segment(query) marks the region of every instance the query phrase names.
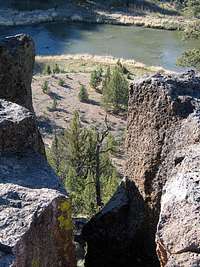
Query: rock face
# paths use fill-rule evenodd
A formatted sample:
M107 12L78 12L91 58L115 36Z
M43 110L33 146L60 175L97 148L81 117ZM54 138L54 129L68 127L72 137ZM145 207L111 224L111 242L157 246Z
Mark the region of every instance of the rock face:
M179 178L176 185L181 191L181 187L188 186L188 194L195 194L195 181L196 179L193 167L184 161L188 167L186 175L179 165L182 164L185 157L185 153L189 153L189 148L198 145L200 141L199 114L200 82L200 76L195 76L194 72L190 72L183 75L175 76L167 76L157 75L137 82L131 87L129 107L127 146L129 155L129 159L127 163L127 174L130 179L134 181L144 199L145 205L145 221L144 228L147 238L145 242L147 251L151 251L155 256L155 252L150 249L155 247L154 242L156 230L160 212L160 201L163 187L168 180L168 189L174 187L174 181L170 182L173 176L175 181ZM174 217L175 221L170 233L174 239L177 246L180 237L180 233L177 229L180 221L189 220L189 217L185 218L184 211L180 209L180 202L174 198L174 202L170 199L167 205L163 204L159 228L160 227L164 229L157 235L162 236L167 228L171 224L170 220ZM182 233L188 229L193 227L193 223L182 225ZM171 246L169 238L165 237L163 242L166 247L165 253L168 248L167 244ZM175 264L170 263L166 266L190 266L186 264L179 265L175 260ZM194 229L193 234L193 238L198 241L197 233ZM184 185L180 183L180 176L185 177ZM188 179L189 171L193 181ZM192 203L194 210L197 203ZM163 197L163 202L165 203L167 197ZM160 256L162 249L158 248ZM188 242L192 245L192 239ZM194 154L198 154L198 149ZM188 155L188 160L192 154ZM198 163L198 159L196 159L196 164ZM170 195L166 190L166 194ZM182 203L184 206L184 199ZM182 237L183 239L187 236Z
M83 234L88 244L88 250L86 266L120 266L149 267L164 266L171 267L180 266L186 267L191 266L195 267L200 265L199 259L200 205L200 174L199 170L200 162L200 77L192 71L181 75L157 75L136 81L130 88L127 135L126 143L128 154L128 160L126 166L126 186L120 187L111 202L84 227ZM95 264L95 260L101 264Z
M173 266L188 266L186 267L200 266L200 250L199 246L200 242L200 183L200 172L199 168L200 162L200 143L184 147L177 152L180 159L181 159L173 170L164 188L161 203L161 210L157 233L156 235L157 251L162 266L170 267ZM190 118L183 123L193 130L194 137L200 133L200 127L199 114L198 116Z
M31 38L25 35L19 35L12 37L8 37L4 39L0 40L0 98L16 103L27 108L33 112L32 100L31 85L33 70L35 54L34 44Z
M46 161L44 146L41 137L37 128L36 121L32 106L31 85L33 61L34 57L33 43L29 37L23 36L12 37L8 40L1 42L0 57L0 98L0 172L0 266L3 267L72 267L76 266L72 236L71 205L68 197L58 178Z

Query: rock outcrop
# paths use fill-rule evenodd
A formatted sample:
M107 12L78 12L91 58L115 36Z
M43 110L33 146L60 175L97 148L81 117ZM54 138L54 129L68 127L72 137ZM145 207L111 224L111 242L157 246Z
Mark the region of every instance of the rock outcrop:
M127 209L125 213L121 212L121 202L117 201L113 212L109 212L110 203L85 226L83 233L86 237L89 247L86 265L90 267L94 262L93 255L96 254L96 261L101 261L100 267L106 266L108 253L110 258L115 257L116 261L109 266L139 266L148 267L165 266L169 267L180 266L187 267L200 265L199 259L200 205L199 189L200 175L198 168L200 162L200 77L192 71L181 75L163 75L159 74L136 81L130 88L130 94L126 145L128 153L128 160L126 166L126 186L123 195L129 195L125 202ZM124 249L128 243L129 253L134 257L128 259L132 262L121 263L119 259L128 258ZM118 236L120 236L121 252L116 250L115 243L118 247ZM117 232L116 236L112 235L112 231ZM132 240L134 246L127 242ZM120 217L120 225L116 224ZM136 226L135 218L139 218Z
M176 76L176 75L167 76L157 75L137 82L131 87L130 94L127 144L129 159L127 163L127 174L135 183L140 192L143 197L145 204L145 222L144 229L147 237L146 241L147 250L151 251L155 244L154 240L160 212L160 201L164 185L168 182L170 188L170 181L176 169L177 177L182 176L181 169L177 169L186 155L180 151L184 150L186 154L189 153L189 147L200 144L200 129L198 124L199 116L200 82L200 78L192 71L185 74ZM179 235L176 229L179 225L178 220L178 210L174 214L177 219L177 226L171 232L177 243L179 239ZM162 226L164 220L168 226L167 215L171 216L168 208L164 205L168 209L164 213L160 222ZM188 166L188 172L191 172L191 179L196 178L192 170L192 166ZM193 228L192 221L189 226L182 225L186 232L188 227ZM176 203L171 202L171 211L175 208ZM181 210L179 216L180 221L184 220ZM189 186L193 182L188 180L184 182ZM197 232L194 231L193 239L197 239ZM188 266L187 264L183 265L175 265L169 265L170 266ZM170 242L170 240L165 240L165 242ZM171 187L174 186L172 181Z
M21 36L12 37L1 42L0 47L0 138L0 251L0 267L58 267L75 267L76 265L72 237L71 204L66 192L60 183L58 178L46 161L45 154L44 145L38 130L35 116L33 112L31 90L32 71L34 60L34 46L32 41L28 36L20 35Z

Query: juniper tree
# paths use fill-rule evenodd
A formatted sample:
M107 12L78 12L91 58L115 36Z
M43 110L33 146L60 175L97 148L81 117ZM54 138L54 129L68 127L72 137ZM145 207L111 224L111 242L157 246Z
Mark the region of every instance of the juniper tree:
M122 109L127 109L128 101L128 82L124 75L121 73L118 67L115 67L107 81L107 82L104 83L103 90L103 104L107 110L112 110L115 112L117 112Z
M83 213L87 215L93 215L111 196L116 188L118 183L118 176L116 171L111 162L110 155L115 149L115 146L110 136L110 129L106 119L104 129L100 130L96 128L84 128L81 123L78 112L75 112L70 124L69 128L64 131L54 142L48 154L49 161L61 177L64 177L66 186L72 197L73 207L74 214L78 214ZM59 162L56 161L56 155L59 155Z
M81 84L80 86L79 95L78 96L80 101L83 102L87 103L89 100L89 98L87 90L85 86Z

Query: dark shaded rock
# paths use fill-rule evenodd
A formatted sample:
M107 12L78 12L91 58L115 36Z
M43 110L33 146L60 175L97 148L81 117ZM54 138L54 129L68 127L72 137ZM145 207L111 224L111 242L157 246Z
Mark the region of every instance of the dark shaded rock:
M43 155L45 155L44 145L39 132L37 128L36 123L35 115L25 108L14 103L9 102L0 99L0 152L21 152L27 149L32 149L38 152Z
M82 230L84 226L85 226L88 221L85 217L76 217L78 218L73 218L74 232L73 230L74 236L74 240L75 248L76 252L77 266L84 266L85 257L86 251L87 250L86 243L83 238L82 234Z
M128 116L128 134L126 142L129 158L126 165L126 173L129 178L134 181L145 201L145 217L144 230L146 238L144 241L146 248L141 253L148 251L153 256L152 261L152 266L156 266L154 260L156 260L155 241L155 235L160 212L160 201L163 187L172 175L174 169L185 160L183 154L178 155L177 151L199 143L200 139L200 132L194 115L199 107L200 91L200 77L193 72L189 72L182 75L173 75L163 76L159 74L146 79L140 80L131 86ZM178 240L176 229L173 230L174 238ZM174 264L168 266L183 266ZM179 227L177 220L176 228Z
M143 208L143 200L133 182L124 179L115 194L105 207L84 226L82 234L84 239L87 241L88 248L86 258L86 266L89 267L97 266L95 267L130 266L141 266L141 260L139 257L139 252L142 248L138 237L142 235L142 224L144 219Z
M24 34L20 35L9 37L0 40L0 98L16 103L25 107L32 111L33 111L32 100L31 85L35 54L34 44L32 39Z

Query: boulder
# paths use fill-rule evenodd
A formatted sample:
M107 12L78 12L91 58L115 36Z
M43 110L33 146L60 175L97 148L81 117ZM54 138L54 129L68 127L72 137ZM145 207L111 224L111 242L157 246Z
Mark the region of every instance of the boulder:
M24 267L33 266L50 267L48 266L76 267L72 239L71 203L54 172L46 162L46 160L36 152L28 151L16 154L12 152L3 153L0 158L0 252L0 266Z
M184 159L183 155L178 152L184 148L187 150L190 146L198 145L200 141L200 129L197 120L199 120L198 115L200 92L200 77L192 71L187 73L179 75L165 75L157 74L151 77L139 80L131 86L128 116L128 121L126 145L128 152L128 160L126 166L126 174L130 179L134 181L145 202L145 222L143 229L146 234L146 238L144 242L146 249L144 249L146 254L148 250L156 259L155 239L155 235L159 218L161 197L163 188L166 182L171 180L174 170ZM171 233L174 237L174 241L178 243L179 235L177 228L183 219L183 212ZM191 220L189 227L193 228L193 223ZM168 219L164 214L163 221ZM177 216L178 212L177 210L173 216ZM171 266L183 266L177 264ZM165 239L166 243L171 241ZM187 226L183 225L186 231Z
M12 37L1 42L0 47L0 140L0 267L76 267L76 262L73 241L73 236L70 199L55 173L46 161L44 145L37 127L36 119L32 105L31 84L33 63L34 61L34 48L33 41L28 37L24 35Z
M16 103L25 107L32 111L33 111L32 99L31 86L32 77L34 64L35 54L34 42L29 36L22 34L14 36L8 37L0 40L0 98Z
M44 145L37 127L36 124L35 115L27 109L14 103L10 102L0 99L0 152L21 152L27 149L32 149L38 152L43 155L45 155Z

